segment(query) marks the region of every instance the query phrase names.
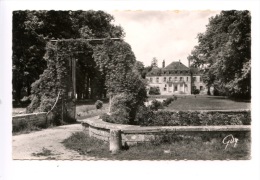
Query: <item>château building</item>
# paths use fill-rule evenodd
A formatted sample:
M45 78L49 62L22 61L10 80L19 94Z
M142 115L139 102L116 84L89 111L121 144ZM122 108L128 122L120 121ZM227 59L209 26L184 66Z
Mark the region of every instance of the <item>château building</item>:
M198 69L191 69L183 64L182 63L181 61L173 61L172 63L165 67L165 61L163 61L162 66L162 68L154 67L153 68L148 74L147 72L146 78L148 82L149 87L158 87L160 90L160 94L163 95L184 94L192 94L193 90L197 89L200 90L200 94L206 94L207 90L207 89L201 78L201 74Z

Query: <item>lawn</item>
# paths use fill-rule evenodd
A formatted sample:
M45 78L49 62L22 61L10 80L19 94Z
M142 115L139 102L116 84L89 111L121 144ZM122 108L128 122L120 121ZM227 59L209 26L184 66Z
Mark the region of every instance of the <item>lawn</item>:
M77 102L76 109L77 119L82 119L91 117L95 116L100 115L108 111L108 105L107 99L105 102L104 100L103 107L100 109L96 109L95 102L96 101L79 101ZM21 114L25 114L26 110L26 108L18 107L20 108L13 108L12 113L13 116Z
M224 110L245 109L250 109L251 103L246 101L237 101L228 99L224 97L214 96L205 96L197 95L196 97L192 95L188 96L181 95L183 96L177 96L177 100L171 103L166 109L171 110ZM108 111L108 102L106 101L105 100L102 109L97 110L95 106L95 102L93 101L79 101L77 104L76 108L76 112L79 116L76 118L81 119L98 115ZM25 108L13 108L13 115L21 114L25 113ZM149 101L156 99L165 99L168 97L172 97L170 96L149 96Z
M250 102L242 101L237 101L228 99L224 97L212 96L204 96L198 95L200 96L196 96L190 95L192 96L178 96L177 100L172 102L166 109L171 110L235 110L250 109L251 104Z
M99 158L106 158L110 160L185 160L183 159L192 160L245 160L250 159L250 147L251 143L249 138L245 136L239 139L236 147L229 145L225 150L225 146L222 142L222 139L213 138L210 140L204 140L200 138L184 139L177 141L155 142L136 145L137 146L132 146L128 149L122 150L116 154L111 154L109 151L109 144L100 140L89 137L87 133L83 132L79 132L72 134L72 136L63 141L64 146L69 149L79 152L80 155L85 156L83 155L93 156Z
M84 103L77 104L76 108L76 112L77 116L76 118L79 120L92 117L95 116L101 115L102 114L108 112L108 108L109 104L108 102L104 102L103 105L104 106L100 109L96 109L95 102L86 103L82 102Z

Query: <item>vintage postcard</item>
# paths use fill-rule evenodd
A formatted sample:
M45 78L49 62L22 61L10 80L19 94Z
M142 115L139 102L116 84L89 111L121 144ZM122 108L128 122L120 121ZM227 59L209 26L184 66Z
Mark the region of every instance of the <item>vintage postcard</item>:
M95 8L67 8L39 9L13 8L9 13L11 28L11 72L11 117L11 162L26 163L29 159L32 164L39 162L52 164L58 167L61 162L65 160L69 163L84 163L87 167L96 162L103 166L107 163L117 163L116 168L133 161L146 164L147 168L154 163L170 163L172 167L180 164L180 173L185 165L192 167L200 161L206 168L220 166L235 165L252 164L255 160L254 140L255 110L252 72L255 59L253 55L255 45L253 43L255 36L255 9L250 6L246 8L191 8L177 8L169 2L172 7L152 8L108 8L93 6ZM165 170L171 167L164 164ZM229 174L225 169L223 174Z

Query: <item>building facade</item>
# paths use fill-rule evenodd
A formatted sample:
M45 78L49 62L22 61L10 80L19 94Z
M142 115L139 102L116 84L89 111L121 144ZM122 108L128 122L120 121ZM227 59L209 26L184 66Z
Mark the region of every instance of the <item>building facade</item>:
M158 87L160 90L160 94L163 95L184 94L192 94L193 89L197 89L200 90L200 94L204 94L207 93L207 89L205 85L202 80L201 75L198 69L193 69L191 75L191 69L186 66L179 61L175 61L165 67L165 61L163 61L163 63L162 68L155 67L148 73L147 74L146 78L148 81L149 86L148 89L151 87Z

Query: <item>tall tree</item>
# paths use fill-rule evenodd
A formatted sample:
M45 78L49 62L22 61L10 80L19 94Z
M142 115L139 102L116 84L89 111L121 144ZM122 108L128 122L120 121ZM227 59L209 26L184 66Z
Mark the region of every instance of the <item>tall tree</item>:
M25 11L14 11L13 16L13 93L15 101L20 101L21 97L22 90L26 91L28 96L30 92L31 83L34 82L43 71L46 67L46 63L43 58L45 51L44 49L45 45L45 40L43 36L38 34L35 31L36 26L36 22L33 28L29 22L30 21L35 21L39 20L30 13L31 12ZM37 25L40 26L40 24Z
M152 67L158 67L158 61L156 57L153 57L151 64Z
M230 96L244 98L250 98L251 94L251 44L251 17L249 11L237 11L233 10L231 11L223 11L218 15L209 19L209 23L207 26L206 32L198 34L198 44L191 53L188 58L188 59L192 61L193 65L197 67L201 67L204 71L203 79L206 83L208 87L212 86Z
M122 93L126 93L131 94L136 98L133 98L137 100L136 104L140 104L145 101L146 95L146 91L145 82L141 79L141 75L137 72L135 68L136 62L135 56L131 49L130 45L122 41L114 42L107 40L104 44L97 46L94 50L94 58L102 73L106 78L105 82L106 86L110 99L110 103L112 102L112 98L117 94Z

